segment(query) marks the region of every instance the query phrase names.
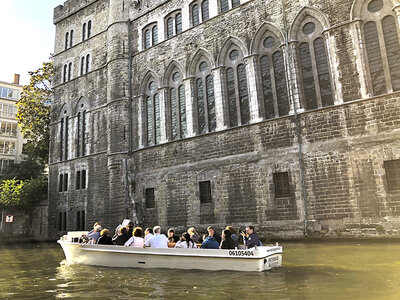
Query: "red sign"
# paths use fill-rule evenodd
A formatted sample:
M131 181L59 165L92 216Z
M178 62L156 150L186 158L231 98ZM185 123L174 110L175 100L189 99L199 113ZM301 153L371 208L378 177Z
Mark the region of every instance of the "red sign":
M5 222L8 223L13 223L14 217L13 215L6 215L6 219Z

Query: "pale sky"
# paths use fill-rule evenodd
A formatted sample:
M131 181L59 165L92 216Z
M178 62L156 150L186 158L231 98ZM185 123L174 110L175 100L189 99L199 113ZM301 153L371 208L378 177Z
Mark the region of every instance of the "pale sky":
M1 14L0 21L0 81L9 82L13 82L13 75L16 73L21 75L21 79L20 83L23 85L29 83L29 78L28 71L33 71L39 68L44 61L49 61L50 54L54 52L54 45L55 27L53 24L53 8L64 3L65 0L0 0L0 10Z

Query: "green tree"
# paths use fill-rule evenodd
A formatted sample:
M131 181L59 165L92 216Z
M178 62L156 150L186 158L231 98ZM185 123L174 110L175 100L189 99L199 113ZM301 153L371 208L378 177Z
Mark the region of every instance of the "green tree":
M9 180L3 180L1 184L0 185L0 207L4 208L7 207L21 208L25 206L22 199L22 191L24 184L24 182L20 180L15 179L11 179Z
M38 178L43 174L45 165L42 163L29 157L20 163L11 165L4 169L2 174L0 176L0 180L6 180L16 178L20 180L29 180L33 178Z
M46 62L37 70L29 73L31 77L28 85L24 86L20 98L17 105L18 107L17 119L23 135L27 142L24 146L24 151L31 159L39 161L44 164L48 163L49 143L50 106L50 104L53 96L52 85L54 74L54 70L52 62Z

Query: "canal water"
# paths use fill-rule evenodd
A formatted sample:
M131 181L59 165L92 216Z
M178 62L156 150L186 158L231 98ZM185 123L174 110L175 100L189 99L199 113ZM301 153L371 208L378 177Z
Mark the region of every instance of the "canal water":
M319 299L400 299L400 243L333 242L319 243L284 243L283 266L276 270L260 273L165 270L122 269L65 264L63 252L58 244L37 244L0 246L0 299L56 299L60 298L93 299ZM191 263L196 267L196 260Z

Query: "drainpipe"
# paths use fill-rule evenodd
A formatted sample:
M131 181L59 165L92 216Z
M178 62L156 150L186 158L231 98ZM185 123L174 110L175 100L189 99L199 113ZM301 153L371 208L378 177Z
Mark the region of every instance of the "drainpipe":
M303 156L302 149L301 126L299 117L297 111L297 104L294 98L294 84L292 76L292 59L291 50L289 44L289 39L285 9L285 5L284 0L282 0L282 13L284 26L285 42L287 51L286 52L286 59L288 63L288 67L289 87L292 101L293 105L295 120L296 135L298 146L298 155L299 169L302 188L303 201L304 205L304 236L307 236L308 219L307 204L307 193L305 185L304 171Z

